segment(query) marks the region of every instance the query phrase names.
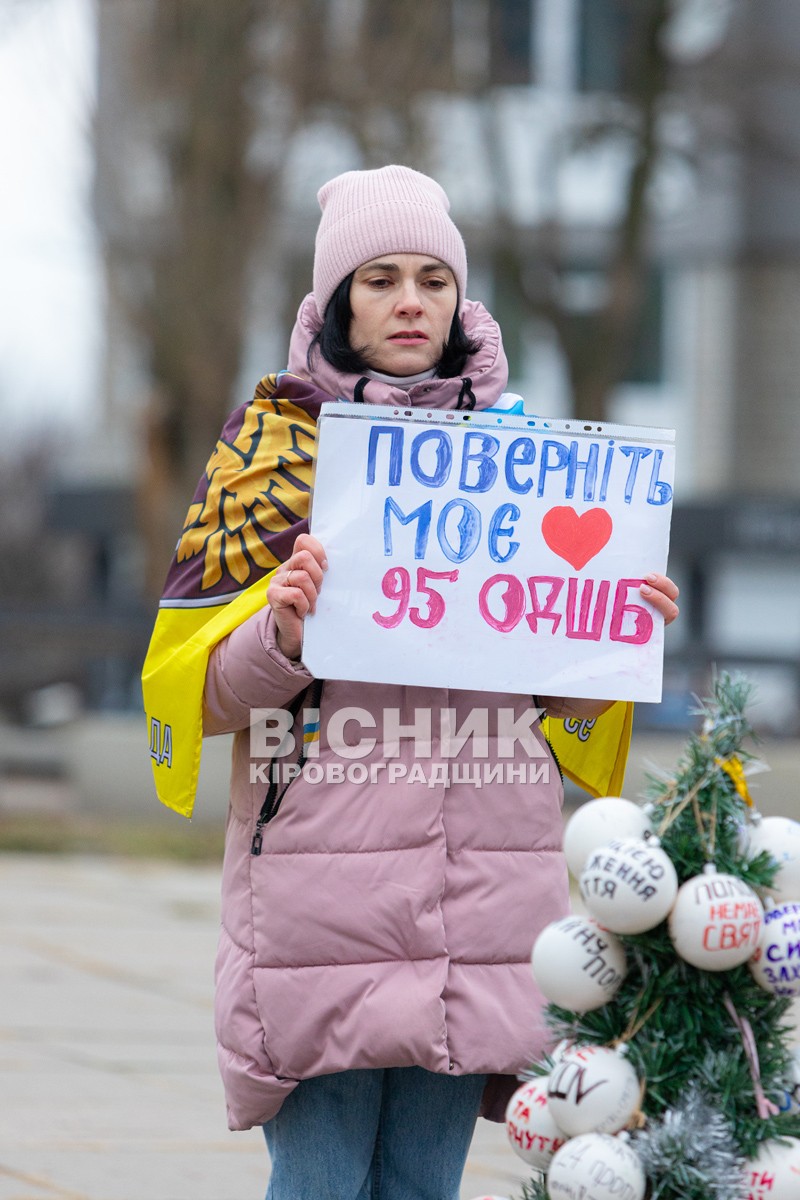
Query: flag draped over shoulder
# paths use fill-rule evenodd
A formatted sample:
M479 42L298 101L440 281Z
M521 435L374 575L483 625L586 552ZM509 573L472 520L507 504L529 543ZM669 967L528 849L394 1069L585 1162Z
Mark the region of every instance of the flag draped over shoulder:
M321 403L331 399L311 383L285 372L262 378L252 401L236 409L228 418L191 503L168 575L142 674L143 695L156 791L161 802L188 817L192 814L201 758L203 689L209 654L216 644L264 605L268 584L276 568L290 556L297 534L307 531L317 423ZM604 715L591 722L547 720L546 734L566 775L593 795L620 794L630 738L632 705L618 702Z
M546 717L542 723L542 729L555 754L563 774L594 797L621 795L632 733L633 704L629 702L617 702L599 718L584 720L579 719L559 720Z
M192 814L200 763L202 736L202 699L208 656L215 645L265 604L268 583L275 569L291 554L296 536L307 529L317 419L321 402L330 398L308 382L283 372L261 379L252 401L235 410L226 423L192 500L168 575L142 674L144 706L149 730L151 760L158 797L165 804L188 817Z

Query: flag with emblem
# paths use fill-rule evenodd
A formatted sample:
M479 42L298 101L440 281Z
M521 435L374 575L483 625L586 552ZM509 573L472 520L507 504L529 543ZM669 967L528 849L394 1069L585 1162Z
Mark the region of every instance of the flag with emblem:
M226 423L192 500L167 578L142 675L143 692L153 772L159 800L188 817L192 814L200 763L202 736L202 697L208 657L213 646L264 605L271 574L290 555L297 535L306 530L314 455L316 424L322 393L311 384L287 373L265 377L257 386L253 400L234 411Z

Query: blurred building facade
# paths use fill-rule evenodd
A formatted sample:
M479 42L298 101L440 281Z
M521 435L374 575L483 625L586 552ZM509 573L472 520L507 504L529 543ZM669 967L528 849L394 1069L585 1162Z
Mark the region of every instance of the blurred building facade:
M687 694L701 689L709 662L744 665L762 687L764 724L782 733L800 731L800 335L800 7L791 0L766 0L758 5L685 0L663 32L686 87L665 95L658 123L664 146L651 182L646 284L641 299L635 351L610 399L605 419L676 428L679 458L672 569L683 590L685 615L669 642L667 701L651 720L685 722ZM346 57L362 46L357 32L369 24L377 56L391 46L393 3L364 0L319 0L307 10L308 63L303 96L293 95L278 67L282 53L279 3L259 32L258 52L273 72L252 90L259 117L248 155L268 202L249 255L247 329L233 403L242 402L262 373L284 366L292 315L310 283L317 187L337 172L376 164L375 145L436 176L447 190L470 255L470 292L485 301L501 322L511 365L511 385L541 413L570 416L570 380L558 340L541 311L520 301L519 276L531 278L558 251L562 265L559 299L578 323L602 301L610 239L623 218L631 153L625 102L631 5L623 0L451 0L436 6L444 22L432 61L422 55L428 78L409 83L408 109L398 116L378 93L346 120L328 94L314 102L314 51ZM145 0L137 5L99 5L96 213L106 256L108 289L102 486L111 480L134 491L152 364L126 295L148 276L139 251L162 235L171 192L163 154L173 114L137 106L133 44L154 7Z

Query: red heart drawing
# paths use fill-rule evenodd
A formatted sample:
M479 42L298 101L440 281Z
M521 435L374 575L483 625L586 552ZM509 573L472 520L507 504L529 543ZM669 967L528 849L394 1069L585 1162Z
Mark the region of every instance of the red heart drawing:
M570 506L557 506L547 512L542 521L542 532L546 543L555 554L569 562L578 571L591 559L599 553L609 540L613 527L612 519L605 509L593 508L580 515Z

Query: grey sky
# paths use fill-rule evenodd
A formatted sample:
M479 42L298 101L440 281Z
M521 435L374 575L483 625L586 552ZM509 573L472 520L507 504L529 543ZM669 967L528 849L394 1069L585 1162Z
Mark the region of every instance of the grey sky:
M92 409L97 364L100 275L90 215L91 159L90 135L94 85L93 0L0 0L0 161L3 165L0 197L0 413L7 439L40 426L47 407L56 400L61 417L74 424Z

